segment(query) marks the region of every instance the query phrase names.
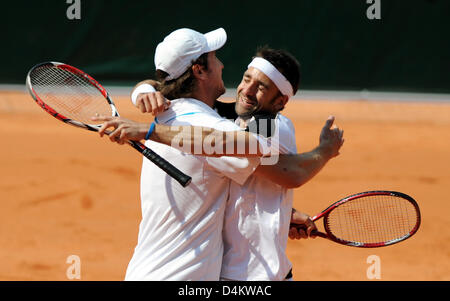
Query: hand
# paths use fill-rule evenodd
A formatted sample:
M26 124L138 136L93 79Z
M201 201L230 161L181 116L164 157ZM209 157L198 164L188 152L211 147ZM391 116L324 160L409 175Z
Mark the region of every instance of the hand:
M317 237L311 232L317 231L317 227L310 217L306 214L293 209L291 216L291 222L290 220L291 225L289 231L289 239L305 239L309 237L313 238Z
M330 158L332 158L339 155L339 151L342 146L344 142L343 135L344 131L340 129L335 125L333 126L335 120L335 116L330 116L326 121L325 125L322 129L320 136L320 143L319 145L321 149L325 151Z
M158 91L158 92L143 93L139 94L136 100L136 107L143 113L152 113L154 117L163 112L169 108L170 104L170 100L165 99L162 93Z
M104 134L108 134L111 141L122 145L128 140L139 141L144 139L150 126L149 124L135 122L124 118L118 117L94 116L90 120L104 122L99 130L100 137L103 137ZM113 128L113 131L108 131L109 128Z

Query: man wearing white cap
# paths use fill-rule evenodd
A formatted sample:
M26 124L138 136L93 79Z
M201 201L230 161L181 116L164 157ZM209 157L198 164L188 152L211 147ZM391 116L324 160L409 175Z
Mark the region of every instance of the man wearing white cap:
M223 251L222 229L224 212L231 180L243 184L259 163L258 159L225 157L219 158L211 158L186 154L168 146L148 140L145 144L192 178L191 184L184 188L149 161L144 158L141 176L141 196L142 218L139 231L138 242L126 273L125 280L219 280ZM155 63L161 88L169 96L177 100L172 102L171 108L158 116L159 123L167 125L207 125L212 128L228 131L240 130L237 125L220 117L212 108L214 102L225 90L222 78L223 65L215 55L215 51L226 43L226 32L221 28L205 34L188 29L180 29L171 33L157 46L155 54Z
M259 166L253 177L247 174L247 179L242 183L231 181L230 197L227 205L224 232L225 249L221 275L223 279L240 280L282 280L289 277L289 272L292 266L285 254L292 204L292 190L283 187L297 187L313 177L331 157L336 156L342 142L342 133L338 130L331 130L332 119L329 119L322 132L321 141L328 145L329 154L323 155L323 145L311 152L295 156L282 156L278 166ZM265 133L278 141L281 153L297 153L293 125L287 118L277 113L283 109L290 96L297 91L299 79L298 64L295 59L285 52L263 48L249 66L238 89L238 94L235 109L239 116L236 122L244 128L259 120L266 118L275 122L275 133ZM149 86L141 85L132 93L135 100L138 93L148 92L153 89ZM154 111L156 105L147 102L145 110ZM174 117L164 117L164 113L158 116L158 123ZM315 227L311 221L308 230L308 236ZM164 88L159 87L163 94L170 98ZM288 80L277 68L287 74ZM157 110L161 112L161 101Z

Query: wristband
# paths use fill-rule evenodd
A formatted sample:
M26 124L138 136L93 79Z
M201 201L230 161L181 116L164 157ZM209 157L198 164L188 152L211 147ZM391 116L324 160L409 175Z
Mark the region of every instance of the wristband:
M131 99L133 104L136 105L136 101L139 94L144 93L156 92L155 88L152 85L148 84L141 84L134 90L131 96Z
M149 139L155 128L156 124L157 123L153 122L152 123L145 137L145 140L149 140Z

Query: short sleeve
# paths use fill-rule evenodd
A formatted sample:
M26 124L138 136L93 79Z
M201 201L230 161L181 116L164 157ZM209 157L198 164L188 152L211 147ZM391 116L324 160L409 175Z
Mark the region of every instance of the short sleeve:
M237 183L240 185L243 185L247 179L255 170L259 166L261 161L260 158L247 158L233 157L223 156L218 158L214 157L207 157L206 160L209 166L213 167L213 168Z
M297 153L297 149L295 135L295 129L292 123L289 119L282 115L278 114L276 121L276 126L277 128L275 134L271 139L274 140L276 139L279 146L279 153L284 154L292 154Z

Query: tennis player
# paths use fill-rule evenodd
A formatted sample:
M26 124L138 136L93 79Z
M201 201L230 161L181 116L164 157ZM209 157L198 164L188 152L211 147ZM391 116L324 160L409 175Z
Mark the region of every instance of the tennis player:
M243 186L231 181L230 199L227 204L224 231L224 239L225 249L221 275L222 279L239 280L281 280L292 277L290 271L292 267L285 253L288 231L291 238L307 237L315 226L308 216L292 209L292 190L281 185L290 186L287 182L274 183L266 177L275 171L273 166L266 167L260 166ZM277 129L274 133L264 133L272 139L279 140L281 153L297 154L293 124L288 119L279 113L284 107L288 100L298 89L300 75L298 61L285 51L263 48L257 54L255 58L250 64L238 88L237 100L235 104L228 105L216 102L216 108L223 116L237 118L235 123L248 130L248 125L265 119L274 122ZM145 93L154 90L149 84L158 85L154 82L144 81L139 84L132 94L133 103L142 111L156 114L164 110L169 102L165 100L161 93ZM307 235L302 230L299 234L294 227L288 230L291 218L293 223L307 224ZM328 120L321 136L325 136L330 130L332 120ZM297 173L289 175L300 179L306 176ZM315 173L310 171L302 183L312 177ZM342 144L342 137L336 141L339 148ZM280 166L287 167L286 163L293 163L291 159ZM280 168L277 168L275 175L280 174ZM303 156L303 163L307 162Z
M166 145L147 140L146 145L193 178L191 184L184 188L148 160L143 161L141 176L141 200L142 218L139 229L138 242L126 273L125 280L219 280L223 254L222 230L226 201L230 192L230 186L232 181L242 185L259 164L259 159L230 157L212 158L187 154ZM208 125L213 128L225 131L236 131L240 128L234 123L219 116L212 108L214 102L225 90L222 78L223 65L214 53L226 43L226 32L222 28L203 34L186 28L173 31L156 47L155 60L158 78L162 85L162 89L174 100L170 109L160 114L158 118L161 123L167 125Z

